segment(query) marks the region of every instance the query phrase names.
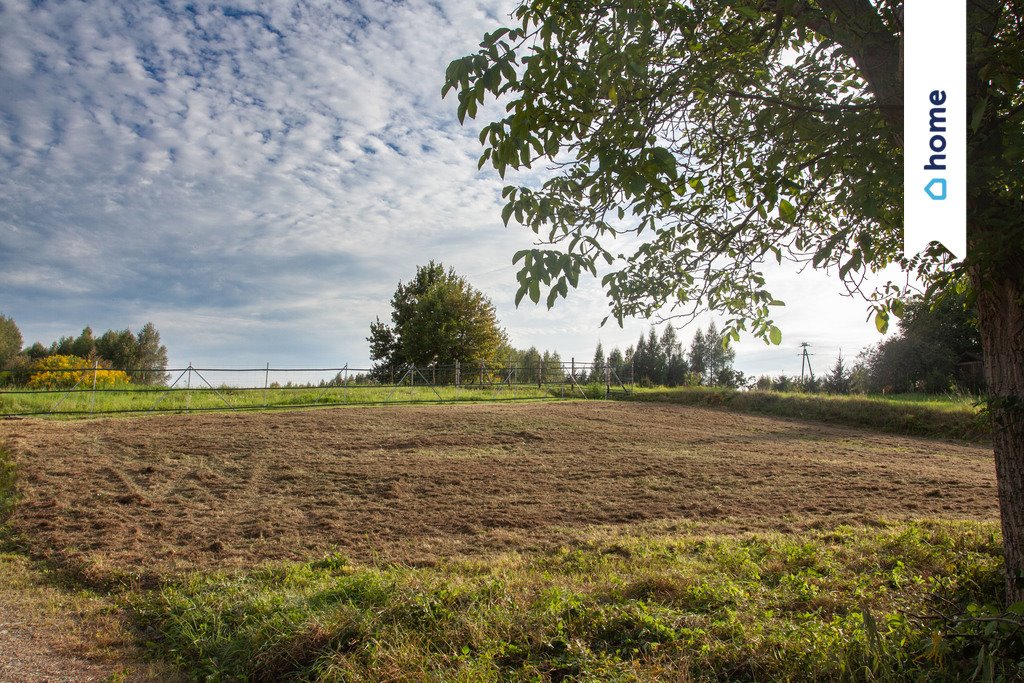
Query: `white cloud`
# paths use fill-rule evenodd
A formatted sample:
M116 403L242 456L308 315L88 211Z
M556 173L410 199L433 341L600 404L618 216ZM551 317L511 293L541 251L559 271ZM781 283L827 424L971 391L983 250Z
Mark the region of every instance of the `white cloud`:
M512 252L530 244L532 235L519 227L503 228L499 219L501 179L476 169L476 128L457 125L454 102L439 99L446 62L474 49L482 33L504 20L512 4L503 0L431 2L241 2L231 8L210 3L99 2L52 4L9 0L0 9L0 303L17 320L30 340L75 332L87 323L101 329L156 322L176 361L242 362L366 363L366 328L375 315L385 316L393 287L431 257L454 266L492 296L515 342L559 349L565 357L588 358L599 336L607 346L632 344L643 325L597 328L607 308L597 283L590 281L550 313L541 307L514 308L515 269L509 265ZM834 329L853 330L845 312L834 320ZM870 332L847 334L851 344ZM767 369L777 360L751 360Z

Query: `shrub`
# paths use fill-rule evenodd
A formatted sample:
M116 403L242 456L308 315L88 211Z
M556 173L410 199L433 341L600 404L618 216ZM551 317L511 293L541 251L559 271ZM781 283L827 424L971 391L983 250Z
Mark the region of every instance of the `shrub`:
M35 361L32 365L32 375L27 383L27 387L45 389L72 387L79 385L85 387L98 386L109 387L129 383L129 379L125 372L118 370L111 370L104 361L99 361L98 367L92 367L94 362L74 355L53 355Z

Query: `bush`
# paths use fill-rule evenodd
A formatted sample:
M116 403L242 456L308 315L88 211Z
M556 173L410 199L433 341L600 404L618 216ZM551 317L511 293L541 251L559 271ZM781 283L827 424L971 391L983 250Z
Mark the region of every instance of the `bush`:
M99 361L97 367L90 367L98 361L92 361L73 355L54 355L35 361L32 365L32 374L26 385L31 388L47 389L60 388L69 388L81 385L85 387L99 386L110 387L129 383L129 379L125 372L118 370L111 370L105 362Z

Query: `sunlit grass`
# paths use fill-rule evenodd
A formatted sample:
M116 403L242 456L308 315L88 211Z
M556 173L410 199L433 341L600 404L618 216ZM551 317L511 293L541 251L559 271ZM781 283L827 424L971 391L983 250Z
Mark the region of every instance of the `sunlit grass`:
M354 565L337 555L310 563L279 565L241 573L192 575L136 599L140 623L158 630L154 649L200 679L362 681L389 680L487 681L566 680L654 681L659 680L954 680L973 671L979 652L974 640L949 638L936 623L920 618L938 605L995 609L1001 599L1001 553L995 524L923 522L792 535L615 538L548 553L446 561L432 567ZM1018 659L992 659L997 672L1009 677L1024 672Z

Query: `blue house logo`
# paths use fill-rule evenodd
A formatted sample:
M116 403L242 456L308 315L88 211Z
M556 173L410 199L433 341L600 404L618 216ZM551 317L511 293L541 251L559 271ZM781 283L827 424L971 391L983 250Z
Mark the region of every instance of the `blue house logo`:
M946 180L941 178L935 178L929 182L927 186L924 189L931 199L936 200L945 200L947 197L947 187Z

